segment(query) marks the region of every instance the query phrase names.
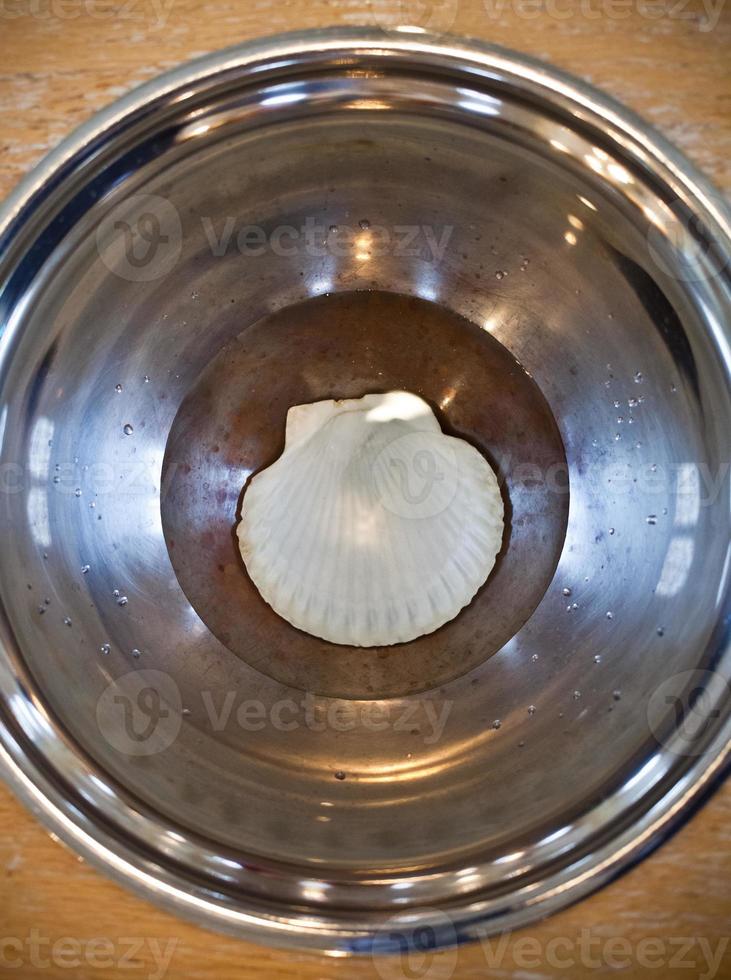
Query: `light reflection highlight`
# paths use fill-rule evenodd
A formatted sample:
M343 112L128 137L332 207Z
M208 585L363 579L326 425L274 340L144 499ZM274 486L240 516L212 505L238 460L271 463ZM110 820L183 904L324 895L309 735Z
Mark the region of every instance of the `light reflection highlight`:
M701 498L700 476L697 465L691 462L681 464L678 469L676 479L676 503L674 523L675 527L691 527L696 525L700 514Z
M692 565L694 554L694 543L693 538L687 535L679 535L672 538L669 545L656 589L656 595L663 597L671 597L677 595L683 588L688 577Z

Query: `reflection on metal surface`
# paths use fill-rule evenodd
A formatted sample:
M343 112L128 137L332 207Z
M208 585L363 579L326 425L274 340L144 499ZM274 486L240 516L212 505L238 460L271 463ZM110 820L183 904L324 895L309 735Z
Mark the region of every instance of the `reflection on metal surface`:
M576 198L588 208L593 211L597 211L596 205L585 197L580 195Z
M701 495L700 476L697 465L693 463L683 463L679 465L677 475L675 513L674 523L676 527L693 527L698 523L701 509Z
M462 88L457 91L461 97L458 104L464 110L490 116L499 116L501 107L501 100L477 91Z
M656 589L656 594L661 597L672 597L678 595L684 587L691 571L695 549L694 539L686 535L677 535L670 540L668 548Z

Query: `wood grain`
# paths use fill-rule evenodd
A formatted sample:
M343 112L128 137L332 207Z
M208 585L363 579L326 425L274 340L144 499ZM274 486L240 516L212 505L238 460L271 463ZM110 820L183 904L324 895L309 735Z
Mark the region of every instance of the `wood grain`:
M23 173L76 124L130 87L192 56L258 35L330 24L410 22L480 37L542 57L598 85L637 110L686 152L723 189L730 189L731 123L730 16L723 0L436 0L433 4L413 0L210 0L0 0L0 195L6 194ZM675 837L641 865L591 898L537 925L493 942L488 949L475 945L409 965L393 960L352 962L277 951L221 937L186 924L136 898L94 871L52 840L4 789L0 789L0 971L25 978L48 977L265 978L328 980L334 977L443 980L448 977L523 980L594 977L731 978L731 785L726 785ZM618 936L629 940L628 951L610 944Z

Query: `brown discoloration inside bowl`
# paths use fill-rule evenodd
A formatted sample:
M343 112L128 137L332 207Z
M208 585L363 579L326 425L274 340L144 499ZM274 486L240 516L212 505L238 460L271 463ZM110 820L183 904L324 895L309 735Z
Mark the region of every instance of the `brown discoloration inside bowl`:
M171 560L185 594L208 627L233 652L269 676L300 689L338 697L379 699L436 687L470 670L502 647L530 616L552 578L564 540L569 497L565 484L566 462L561 438L552 413L538 387L505 348L476 325L434 303L390 293L362 291L323 296L280 311L249 327L215 357L190 390L173 424L164 461L162 517ZM392 647L364 649L334 645L295 629L268 607L247 575L235 535L244 481L277 458L283 449L286 413L291 406L330 398L343 399L394 389L410 390L430 402L444 430L472 442L488 458L499 476L505 507L505 539L492 574L471 603L455 619L432 634Z

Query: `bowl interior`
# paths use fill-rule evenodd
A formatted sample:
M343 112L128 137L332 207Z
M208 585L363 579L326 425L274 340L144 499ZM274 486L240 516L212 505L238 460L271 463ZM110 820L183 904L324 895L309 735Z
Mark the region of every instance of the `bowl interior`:
M389 908L404 900L386 885L410 875L415 902L434 895L426 873L482 870L452 894L495 885L560 852L563 833L578 847L601 803L615 793L625 802L661 783L678 759L664 757L656 732L673 719L670 704L649 724L648 704L661 681L715 662L728 544L728 386L711 328L718 300L712 278L670 275L672 229L647 240L661 198L648 174L576 118L487 79L456 78L379 64L375 71L331 67L264 82L244 73L185 100L170 99L109 146L56 209L56 235L24 305L16 304L1 382L4 461L21 464L13 491L3 494L0 590L17 652L53 722L86 761L67 765L84 803L121 820L113 805L125 801L129 834L141 820L158 821L157 852L232 891L242 887L250 864L277 869L265 887L269 899L306 905L366 904L356 891L302 890L305 878L369 885ZM238 560L231 534L244 481L279 453L289 404L393 388L414 390L431 401L446 429L473 441L496 463L510 514L509 533L498 567L474 603L447 627L412 644L369 652L333 647L291 629L260 601ZM167 716L158 745L138 737Z

